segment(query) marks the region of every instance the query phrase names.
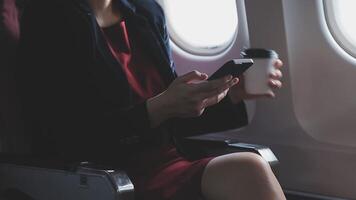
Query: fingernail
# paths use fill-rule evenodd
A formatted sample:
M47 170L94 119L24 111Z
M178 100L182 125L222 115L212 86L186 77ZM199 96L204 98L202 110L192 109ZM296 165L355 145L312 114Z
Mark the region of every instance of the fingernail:
M226 81L230 81L233 77L230 75L228 75L226 79L228 80Z
M234 84L238 83L239 79L235 78L233 81Z

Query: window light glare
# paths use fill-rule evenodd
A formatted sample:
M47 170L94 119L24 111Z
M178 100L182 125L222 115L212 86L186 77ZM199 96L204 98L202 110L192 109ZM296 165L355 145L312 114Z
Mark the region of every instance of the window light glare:
M199 52L199 50L207 52L208 51L212 52L223 47L229 46L235 37L238 21L236 4L236 0L165 0L162 4L166 14L171 38L183 48L187 48L190 50Z
M334 2L335 16L338 24L345 35L346 38L351 39L352 43L356 44L356 27L355 23L356 15L355 8L356 10L356 1L354 0L338 0Z
M356 27L354 21L356 18L356 14L355 10L356 6L356 0L324 0L325 9L326 13L327 20L330 30L333 35L335 39L339 44L347 52L355 57L356 57Z

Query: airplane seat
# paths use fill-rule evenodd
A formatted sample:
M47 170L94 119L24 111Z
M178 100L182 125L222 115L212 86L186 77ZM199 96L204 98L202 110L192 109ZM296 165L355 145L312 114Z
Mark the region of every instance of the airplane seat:
M9 91L14 90L14 87L8 90L9 82L14 80L0 78L7 81L0 83L0 92L6 95L1 95L0 104L0 199L13 200L49 200L78 200L82 199L89 200L134 200L134 186L127 174L123 171L104 166L100 166L87 162L74 163L53 158L44 157L33 155L30 150L31 148L30 139L25 137L21 128L21 124L19 119L13 118L12 126L8 125L7 118L17 112L17 109L11 110L7 109L8 105L16 104L17 101L7 95ZM15 0L2 0L0 4L0 76L8 77L11 73L20 32L19 25L19 11L16 7ZM188 138L184 141L185 148L194 153L193 157L197 157L209 155L219 155L232 152L245 151L254 152L260 155L264 158L273 166L278 163L277 159L269 148L256 145L239 143L226 140L221 141L215 138L203 136ZM23 4L24 0L17 1Z
M74 164L63 161L59 161L52 158L45 158L32 155L30 138L26 138L21 121L15 91L14 66L17 45L19 41L20 33L19 20L22 8L27 2L24 0L1 0L0 6L0 98L0 199L13 200L46 200L50 199L54 200L59 199L114 199L125 200L132 199L133 191L133 186L129 178L124 172L111 169L104 167L93 166L86 162Z

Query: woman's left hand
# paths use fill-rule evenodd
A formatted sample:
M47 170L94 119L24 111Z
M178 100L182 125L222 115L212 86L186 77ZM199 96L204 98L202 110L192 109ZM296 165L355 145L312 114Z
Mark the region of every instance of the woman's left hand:
M228 94L233 103L238 103L242 101L242 100L255 99L265 97L270 98L274 98L276 93L272 92L267 94L248 94L245 89L244 78L242 75L240 78L239 76L240 82L240 83L231 88L230 89L229 94ZM278 89L282 88L282 84L281 80L283 76L281 69L283 65L282 61L278 59L274 64L275 69L273 73L272 72L269 76L268 84L271 89Z

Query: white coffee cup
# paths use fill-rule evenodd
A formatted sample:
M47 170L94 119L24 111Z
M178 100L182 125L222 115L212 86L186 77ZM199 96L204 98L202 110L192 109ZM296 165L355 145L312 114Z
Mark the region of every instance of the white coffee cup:
M246 49L241 53L244 58L250 58L254 60L254 65L247 70L244 75L245 83L245 89L248 94L270 94L272 91L268 83L271 73L274 73L275 69L274 64L278 58L278 54L275 51L266 49Z

